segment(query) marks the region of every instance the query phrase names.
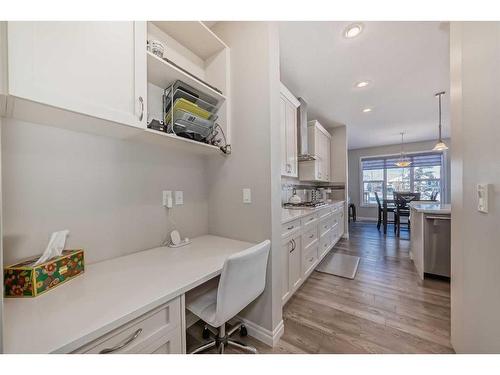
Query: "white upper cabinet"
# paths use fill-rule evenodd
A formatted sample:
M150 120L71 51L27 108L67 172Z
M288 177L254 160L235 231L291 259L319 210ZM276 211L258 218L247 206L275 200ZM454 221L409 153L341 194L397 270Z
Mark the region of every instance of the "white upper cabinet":
M309 153L316 156L316 160L304 161L300 162L299 169L299 179L303 181L314 181L331 182L331 135L318 121L314 120L308 122L308 145Z
M140 128L146 128L147 65L145 52L147 32L146 22L86 22L8 22L8 86L9 95L58 108L94 117Z
M290 91L282 84L281 86L280 105L280 123L281 145L281 175L285 176L294 177L298 177L298 157L297 126L297 109L300 104Z

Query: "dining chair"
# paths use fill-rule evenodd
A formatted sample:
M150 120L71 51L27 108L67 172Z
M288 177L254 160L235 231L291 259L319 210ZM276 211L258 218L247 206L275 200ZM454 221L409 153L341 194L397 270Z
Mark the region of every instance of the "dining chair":
M436 201L437 200L437 196L439 192L437 191L433 191L435 192L432 192L430 200L432 201Z
M377 192L375 192L375 197L377 202L378 210L378 214L377 229L380 230L380 227L382 223L383 213L384 208L383 210L382 204L379 197ZM387 211L388 213L392 212L394 215L395 211L395 207L387 207ZM388 223L395 223L396 222L395 217L393 221L388 221Z
M400 237L401 221L401 217L407 217L407 227L410 231L410 209L408 203L415 200L420 200L420 193L406 192L394 192L395 208L395 219L396 223L395 226L397 230L397 236Z

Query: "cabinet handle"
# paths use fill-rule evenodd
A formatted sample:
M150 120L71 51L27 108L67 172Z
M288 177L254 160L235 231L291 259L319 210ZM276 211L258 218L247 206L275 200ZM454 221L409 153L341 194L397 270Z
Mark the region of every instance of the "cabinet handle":
M314 257L310 257L312 258L308 259L309 262L312 262L314 259Z
M293 226L289 227L288 226L287 230L291 230L295 227Z
M144 112L144 101L142 97L143 96L139 96L139 99L138 97L141 107L141 111L139 117L139 121L142 121L143 120Z
M134 332L134 334L121 344L118 345L112 348L106 348L100 351L99 354L109 354L124 348L125 347L134 341L142 332L142 328L139 328L138 330Z
M313 234L308 237L311 239L314 237L314 234Z
M292 245L292 249L290 251L291 254L295 249L296 248L296 244L294 240L292 240L294 239L290 240L290 242Z

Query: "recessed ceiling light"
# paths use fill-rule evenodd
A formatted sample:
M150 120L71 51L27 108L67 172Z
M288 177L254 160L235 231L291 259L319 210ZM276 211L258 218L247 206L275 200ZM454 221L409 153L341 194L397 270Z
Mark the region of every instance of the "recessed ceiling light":
M365 108L361 111L364 113L367 113L372 111L372 108Z
M370 81L360 81L355 84L356 89L357 88L363 88L369 85L370 83Z
M353 38L357 36L362 32L363 28L362 24L358 23L354 24L352 24L347 27L344 31L344 37L349 38Z

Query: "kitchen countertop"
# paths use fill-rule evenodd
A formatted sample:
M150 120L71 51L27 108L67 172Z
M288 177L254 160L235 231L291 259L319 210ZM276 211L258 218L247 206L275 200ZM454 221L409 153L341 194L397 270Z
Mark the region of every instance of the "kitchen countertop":
M205 235L192 239L191 244L178 248L161 247L139 252L86 266L84 274L44 294L34 298L4 298L4 353L64 353L71 352L197 286L220 274L225 260L230 255L249 248L254 244L211 235Z
M336 201L329 201L328 204L315 208L302 209L298 209L282 208L282 218L281 222L284 224L297 219L301 218L319 211L325 208L334 206L338 206L343 205L345 201L341 200Z
M416 211L417 212L427 214L451 214L451 204L430 203L414 202L410 202L409 204L410 208Z

